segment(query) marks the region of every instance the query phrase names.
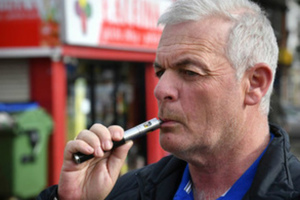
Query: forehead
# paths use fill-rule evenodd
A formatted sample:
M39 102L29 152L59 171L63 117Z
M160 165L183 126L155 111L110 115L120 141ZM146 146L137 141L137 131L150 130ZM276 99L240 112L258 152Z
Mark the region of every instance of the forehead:
M230 24L228 21L217 18L209 18L199 21L193 21L172 25L167 25L164 29L157 51L158 58L162 55L172 55L177 57L176 53L180 54L190 52L198 54L205 53L220 53L224 54L224 50L228 39Z
M227 40L229 29L230 28L232 23L228 20L218 17L211 17L209 18L205 18L201 20L197 21L190 21L177 24L173 25L167 25L164 29L161 39L160 43L163 42L169 41L170 43L170 37L175 38L182 37L186 39L191 39L191 40L195 39L208 38L212 40L221 41L226 42Z

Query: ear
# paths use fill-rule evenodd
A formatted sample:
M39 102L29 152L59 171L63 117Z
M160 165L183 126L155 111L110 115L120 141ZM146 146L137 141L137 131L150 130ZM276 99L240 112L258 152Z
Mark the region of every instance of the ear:
M245 72L245 76L248 87L246 88L245 95L245 104L248 105L252 105L259 104L264 95L266 94L271 84L273 75L272 76L272 72L270 68L267 64L263 63L258 63L260 64L257 64L253 67L249 69Z

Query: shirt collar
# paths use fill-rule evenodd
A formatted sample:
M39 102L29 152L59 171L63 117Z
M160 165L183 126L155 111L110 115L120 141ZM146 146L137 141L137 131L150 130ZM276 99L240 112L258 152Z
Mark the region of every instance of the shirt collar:
M264 154L268 146L267 146L260 156L256 159L256 160L246 171L234 184L233 186L220 197L216 200L227 200L238 199L242 199L243 197L250 188L254 178L259 162ZM192 183L190 174L188 164L187 164L184 171L181 182L175 195L173 199L174 200L193 200L193 185ZM274 137L274 134L271 133L269 145Z

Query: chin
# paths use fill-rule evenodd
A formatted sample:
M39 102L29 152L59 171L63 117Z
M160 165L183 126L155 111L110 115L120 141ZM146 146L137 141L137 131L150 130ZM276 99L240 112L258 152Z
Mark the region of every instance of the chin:
M173 154L176 154L176 152L181 151L182 145L182 139L181 139L175 135L170 133L161 133L160 138L160 144L161 146L164 150Z

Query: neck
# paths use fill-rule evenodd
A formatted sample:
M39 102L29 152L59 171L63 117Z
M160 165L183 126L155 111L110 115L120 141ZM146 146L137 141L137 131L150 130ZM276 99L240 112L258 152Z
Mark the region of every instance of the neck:
M247 125L248 129L243 128L239 134L241 135L238 140L232 141L231 148L223 148L222 151L204 155L197 162L189 162L189 167L194 187L194 196L199 198L197 199L216 199L226 192L241 176L253 163L261 154L267 146L270 139L269 130L267 119L265 119L265 123L251 123ZM260 126L255 125L253 124L259 124Z

